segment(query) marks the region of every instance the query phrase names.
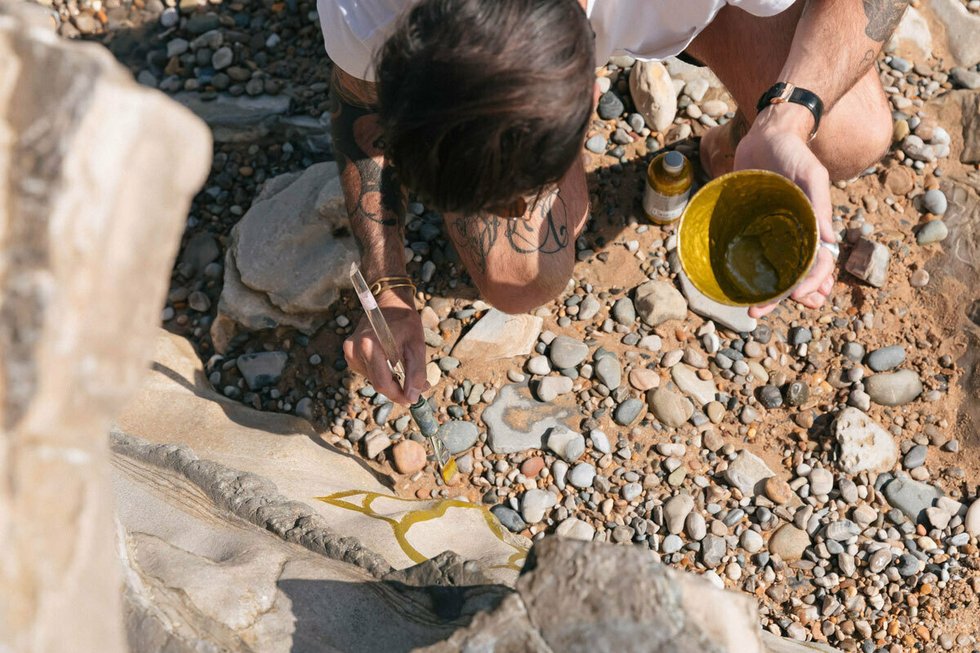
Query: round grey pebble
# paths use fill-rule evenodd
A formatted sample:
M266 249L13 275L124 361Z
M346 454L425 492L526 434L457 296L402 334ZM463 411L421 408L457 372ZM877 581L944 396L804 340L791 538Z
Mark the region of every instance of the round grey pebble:
M927 454L927 447L923 445L917 445L908 451L903 460L903 466L907 469L911 470L922 466L925 462Z
M615 302L611 310L611 314L614 320L618 323L627 326L632 325L636 318L635 308L632 300L627 297L622 297Z
M479 434L477 426L471 422L454 420L445 423L439 429L437 433L438 437L442 440L448 450L453 454L458 454L471 448L476 444Z
M920 245L925 245L943 241L948 235L948 228L942 220L934 220L927 223L920 228L916 235L916 242Z
M942 215L946 212L948 205L947 199L944 193L938 189L927 190L923 196L922 201L923 208L930 213L937 215Z
M576 465L568 472L567 477L568 482L577 488L582 489L591 487L596 475L596 469L592 464L583 462Z
M644 407L644 402L635 398L629 398L617 406L613 417L615 422L622 426L627 426L633 423L640 414Z
M560 370L573 368L583 362L589 353L588 346L582 342L567 336L558 336L552 342L549 349L549 358L552 364L555 368Z
M513 532L521 532L526 528L526 524L519 514L512 509L504 505L495 505L490 510L503 526Z
M614 92L610 91L601 95L599 99L596 111L600 118L604 120L612 120L617 118L622 114L625 109L623 102Z
M773 385L766 385L759 389L758 398L761 404L768 409L774 409L783 405L783 398L779 388Z
M882 372L887 371L899 366L906 359L906 352L904 347L900 345L894 345L878 349L870 353L867 358L867 364L874 372Z
M596 154L601 154L606 151L607 141L602 135L594 135L587 140L585 146L587 150Z

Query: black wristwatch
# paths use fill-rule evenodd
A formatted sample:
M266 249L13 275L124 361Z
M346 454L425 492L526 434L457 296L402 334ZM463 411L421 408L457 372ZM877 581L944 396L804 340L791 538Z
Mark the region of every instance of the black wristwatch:
M806 89L797 87L787 82L778 82L763 94L757 105L757 111L760 112L770 105L790 102L802 105L810 111L814 118L814 126L810 134L810 141L814 138L818 130L824 109L822 100L814 93Z

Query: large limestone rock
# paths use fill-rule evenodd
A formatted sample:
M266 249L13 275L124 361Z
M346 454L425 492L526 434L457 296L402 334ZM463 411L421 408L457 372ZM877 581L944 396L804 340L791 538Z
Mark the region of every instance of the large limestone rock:
M768 651L787 653L834 649L797 643L775 637L762 637L757 608L750 596L721 590L705 579L654 562L651 552L640 548L581 542L551 537L536 543L516 587L517 593L506 598L493 612L478 615L469 626L456 632L450 639L422 650L426 653L448 653L458 651L507 651L535 653L558 651L601 653L761 653Z
M312 333L324 323L327 308L338 298L340 289L349 287L349 267L357 258L356 245L347 230L347 216L336 164L326 162L312 166L300 174L293 173L270 180L240 222L234 227L226 256L224 284L216 318L211 331L216 350L223 353L240 326L251 331L287 326L295 327L306 333Z
M0 18L0 276L0 474L5 479L0 488L0 651L124 651L120 595L121 577L115 551L106 429L111 414L135 387L147 361L191 196L203 182L210 162L210 136L205 125L163 95L140 86L99 46L66 41L5 16Z
M325 551L323 540L309 524L354 538L393 569L404 569L450 550L472 561L495 582L512 583L526 554L527 540L505 531L485 507L459 500L414 501L395 497L389 488L391 480L377 476L366 464L334 447L302 419L288 415L255 411L211 391L201 365L190 344L180 337L160 331L152 372L116 421L116 433L158 444L190 447L186 453L253 478L240 488L233 483L225 503L243 508L239 516L316 551ZM206 474L205 484L222 487L222 477ZM267 505L275 498L275 509Z
M197 651L212 650L308 653L323 651L396 651L426 645L449 636L455 627L465 625L476 610L493 608L508 590L487 580L475 567L450 552L400 572L352 538L338 535L313 519L295 525L283 518L292 508L267 480L200 459L185 447L154 445L117 434L113 438L114 483L121 527L119 546L126 570L125 605L128 637L131 651Z
M959 0L932 0L929 4L930 9L946 28L946 34L949 50L955 61L961 66L969 68L980 62L980 38L976 38L980 31L980 16L969 11L964 3Z

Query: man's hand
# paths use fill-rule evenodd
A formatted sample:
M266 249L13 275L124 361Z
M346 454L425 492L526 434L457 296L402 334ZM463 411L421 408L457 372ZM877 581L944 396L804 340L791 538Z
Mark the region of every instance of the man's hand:
M404 389L395 380L390 369L383 349L375 336L366 316L362 317L355 332L344 342L343 349L349 367L354 371L368 377L375 389L399 405L416 403L421 393L429 389L425 373L425 344L421 318L408 291L403 290L401 295L398 291L388 291L381 293L377 299L402 356L406 377Z
M784 104L767 108L762 112L736 149L734 169L762 169L776 172L795 182L808 196L813 206L822 240L831 243L836 242L832 227L829 175L827 171L810 149L807 142L813 119L807 109L798 105ZM835 260L826 248L821 247L812 270L793 292L791 298L810 308L818 308L827 300L834 282ZM751 317L760 317L772 311L777 304L751 307L750 312Z

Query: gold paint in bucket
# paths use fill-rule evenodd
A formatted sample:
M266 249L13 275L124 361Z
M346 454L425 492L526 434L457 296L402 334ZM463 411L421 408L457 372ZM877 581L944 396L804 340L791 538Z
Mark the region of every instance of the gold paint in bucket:
M771 303L786 297L807 274L815 261L819 240L817 223L813 208L803 191L790 180L776 173L762 170L743 170L726 174L711 181L699 190L687 206L678 231L678 252L683 269L696 288L711 299L726 305L749 306Z

